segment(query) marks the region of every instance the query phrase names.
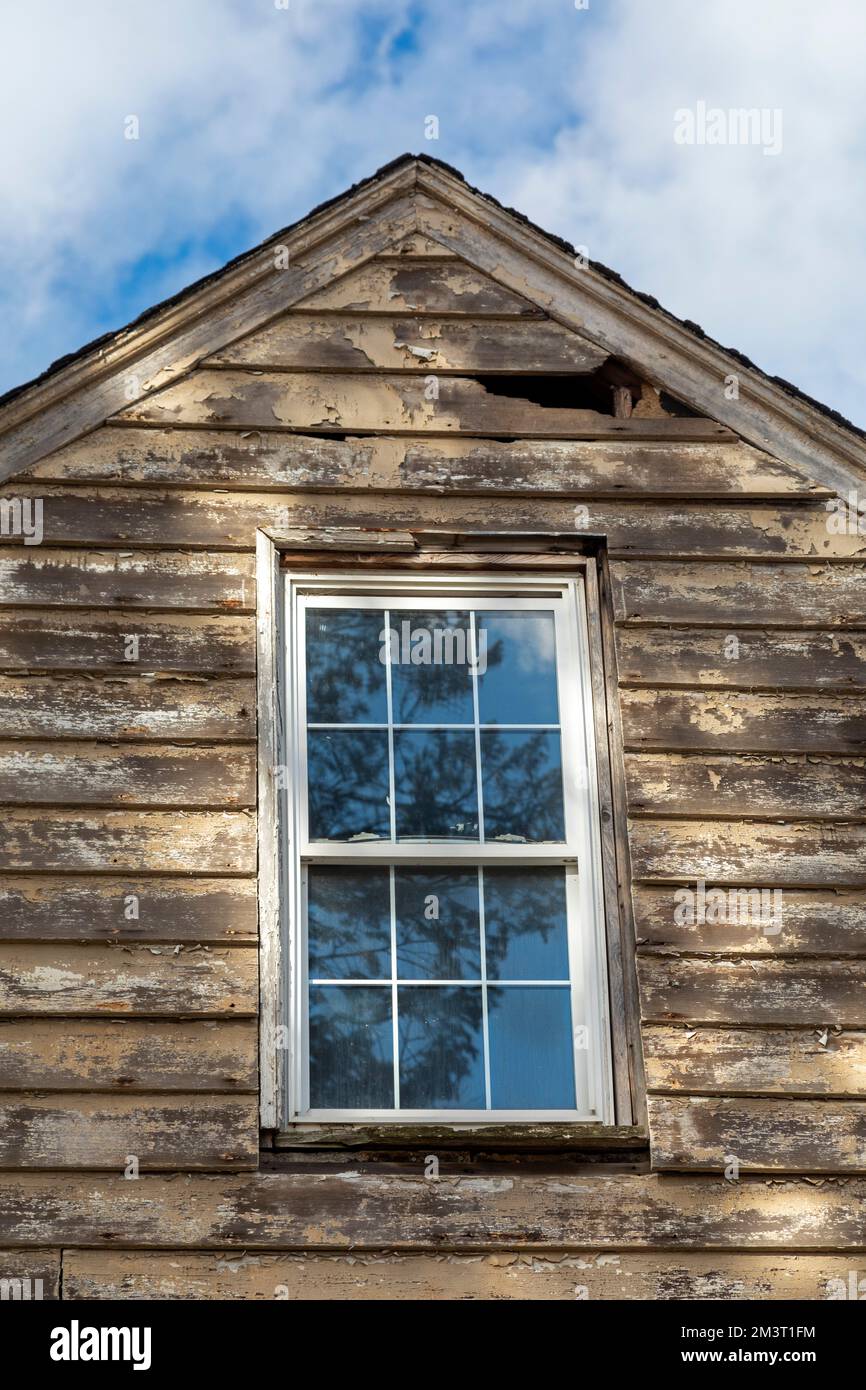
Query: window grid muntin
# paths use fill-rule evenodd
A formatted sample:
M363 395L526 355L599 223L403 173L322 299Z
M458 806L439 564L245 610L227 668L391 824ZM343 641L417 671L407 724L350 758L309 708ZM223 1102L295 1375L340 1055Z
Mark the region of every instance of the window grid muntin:
M504 576L400 576L391 595L392 575L359 578L356 574L289 575L285 576L294 601L289 604L291 660L286 669L296 748L301 744L293 778L292 807L296 830L304 823L304 835L295 838L297 864L388 864L393 874L400 865L460 867L459 861L473 860L480 873L485 865L536 866L540 864L576 866L579 848L584 865L578 896L578 874L568 873L568 942L572 1019L586 1019L593 1051L591 1068L587 1052L574 1051L576 1091L587 1102L580 1110L395 1110L375 1113L365 1110L315 1111L310 1108L305 1062L309 1055L308 981L306 971L306 908L297 897L291 920L301 928L291 933L301 958L292 969L294 1009L301 1022L301 1044L288 1071L289 1115L296 1121L340 1123L416 1121L434 1123L477 1121L511 1122L612 1121L613 1107L603 917L600 895L599 797L594 777L594 732L583 582L533 574ZM529 597L528 609L553 605L556 618L556 675L560 717L561 745L566 842L545 842L516 845L474 841L379 841L356 844L335 841L309 842L306 836L305 642L295 640L303 631L304 607L373 607L383 612L386 585L388 610L412 608L454 607L455 599L470 599L474 609L513 609ZM565 720L570 688L577 712ZM581 804L581 835L575 835L576 808ZM491 725L491 729L550 727ZM575 781L581 768L586 770L586 782ZM430 591L441 601L432 605L427 597ZM485 1057L485 1076L490 1077L489 1057ZM519 981L496 981L499 988ZM575 795L585 786L586 798ZM592 917L592 932L585 924Z

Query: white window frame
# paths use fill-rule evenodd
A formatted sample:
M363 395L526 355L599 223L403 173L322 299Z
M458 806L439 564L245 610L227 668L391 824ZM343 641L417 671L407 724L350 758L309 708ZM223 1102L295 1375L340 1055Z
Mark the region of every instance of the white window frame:
M280 606L282 705L285 715L280 761L288 773L277 853L282 867L282 984L277 1033L287 1045L277 1086L282 1091L280 1111L288 1125L404 1125L584 1123L596 1126L613 1124L614 1113L602 871L601 830L586 600L583 576L514 571L489 573L300 572L286 570L276 591ZM307 864L398 864L408 862L435 865L565 865L573 1028L584 1027L587 1046L575 1047L576 1107L568 1110L311 1110L307 1104L307 974L303 888ZM557 666L563 755L566 840L558 844L510 845L479 841L414 843L370 841L352 845L309 841L306 834L305 697L302 612L306 606L422 608L442 600L443 606L516 609L543 605L556 613Z

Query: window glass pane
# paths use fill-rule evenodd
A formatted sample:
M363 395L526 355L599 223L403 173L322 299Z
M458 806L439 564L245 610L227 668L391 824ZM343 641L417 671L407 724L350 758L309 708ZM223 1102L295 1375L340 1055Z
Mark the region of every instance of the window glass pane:
M308 945L310 978L353 978L390 979L390 892L388 868L310 867L308 879Z
M459 872L435 869L398 869L395 873L396 924L398 977L406 979L480 979L480 931L477 870Z
M558 724L558 711L554 616L552 612L478 612L479 698L480 723Z
M392 677L393 715L395 723L445 723L472 724L474 717L472 682L471 620L468 611L410 612L397 610L390 613L392 635L390 642Z
M313 1109L358 1108L393 1108L393 1044L391 1010L391 989L387 986L311 986L310 991L310 1102Z
M481 989L471 986L419 986L399 988L398 993L401 1109L484 1109L485 1101Z
M569 987L519 986L491 985L488 989L488 1009L492 1107L502 1109L575 1109L575 1094L570 995Z
M396 730L394 734L396 816L397 838L478 839L478 818L476 764L474 734L470 731L418 731Z
M485 934L488 979L524 979L569 980L569 969L566 914L565 870L561 868L516 869L488 867L484 871Z
M312 723L387 723L386 667L380 656L384 649L380 639L384 626L384 614L378 610L308 609L306 614L307 720Z
M365 838L387 838L390 834L388 756L388 730L308 730L309 835L311 840L350 840Z
M557 842L565 840L564 827L560 734L553 731L524 732L489 730L481 732L482 782L486 840L506 839L524 843Z

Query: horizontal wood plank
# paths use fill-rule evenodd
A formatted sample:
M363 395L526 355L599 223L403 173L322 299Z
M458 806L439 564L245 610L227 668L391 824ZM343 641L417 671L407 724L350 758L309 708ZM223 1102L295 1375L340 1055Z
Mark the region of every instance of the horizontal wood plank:
M153 740L157 741L250 740L255 736L255 689L253 679L245 678L120 677L26 675L22 676L0 676L0 725L6 738Z
M0 551L0 605L41 608L49 605L77 607L180 609L203 611L255 611L254 559L248 555L181 554L165 551L155 553L76 551L1 546Z
M254 874L256 866L255 816L244 812L141 811L33 809L4 809L0 823L0 872L14 872L28 869L43 872L215 873Z
M700 624L733 629L744 627L866 628L866 563L825 566L814 564L776 566L740 564L699 567L679 563L617 564L612 566L612 583L617 620L622 622ZM822 553L819 532L824 523L818 518L814 540L816 556ZM849 553L853 555L863 551L862 538L854 538L856 545ZM669 553L676 553L680 548L676 542Z
M866 1099L866 1033L833 1033L827 1028L726 1028L649 1025L643 1028L642 1038L649 1090L656 1093L688 1093L695 1094L803 1096Z
M754 886L761 885L832 887L866 887L866 825L828 824L819 822L779 824L756 821L706 822L676 821L632 821L630 834L633 874L637 880L662 880L676 883L698 879Z
M470 1176L449 1173L446 1181L425 1181L421 1161L416 1175L353 1171L347 1173L293 1174L261 1173L238 1177L192 1176L182 1181L152 1175L131 1183L120 1176L17 1174L0 1179L0 1242L7 1247L75 1246L248 1251L298 1249L355 1252L366 1249L480 1251L493 1249L667 1250L758 1251L857 1251L866 1246L866 1182L818 1185L796 1180L777 1185L746 1177L737 1184L702 1175L679 1178L626 1174Z
M486 434L492 436L528 435L545 438L713 440L728 437L724 428L704 419L676 416L618 418L591 408L541 404L534 401L529 383L523 396L514 394L513 386L498 392L491 384L492 374L483 379L427 373L414 376L396 373L293 373L201 368L183 380L136 402L112 417L112 421L163 426L203 426L245 431L281 428L304 431L372 431L390 433Z
M64 1297L76 1300L216 1300L363 1301L650 1300L812 1300L833 1297L850 1288L851 1257L753 1254L697 1255L661 1252L651 1254L500 1250L482 1255L361 1253L349 1256L297 1253L245 1255L229 1250L211 1253L69 1250L64 1253Z
M592 373L607 360L607 351L549 320L486 323L470 319L443 319L400 315L366 316L319 316L298 311L282 316L263 329L227 347L204 361L203 368L226 367L362 372L372 370L424 372L537 373Z
M0 1092L22 1091L153 1092L255 1092L257 1073L257 1028L255 1020L225 1019L204 1021L108 1019L81 1020L34 1018L0 1021Z
M714 751L722 747L729 752L831 754L859 754L866 748L866 698L854 695L742 693L734 691L711 691L655 690L631 688L620 692L625 747L631 750Z
M649 1096L648 1109L652 1138L654 1168L659 1169L724 1172L735 1160L738 1172L805 1173L862 1173L866 1168L866 1104L859 1102L694 1097L680 1098Z
M708 959L679 959L641 954L638 969L643 1016L647 1021L749 1025L767 1025L826 1028L866 1029L866 965L863 961Z
M89 941L211 943L253 943L257 940L256 882L252 879L162 878L62 876L0 876L0 940L24 942L53 941Z
M191 1094L180 1096L117 1096L79 1095L50 1096L0 1096L0 1168L97 1169L125 1171L134 1159L141 1171L254 1168L258 1157L257 1099L253 1096Z
M29 609L5 612L0 623L0 670L94 671L136 673L177 672L199 674L253 674L255 666L255 632L253 615L221 616L165 614L159 617L134 611L108 614L99 610L78 609L70 611Z
M835 759L804 755L781 757L730 756L707 753L686 755L629 753L625 759L628 802L630 814L711 818L742 815L745 809L752 816L866 820L866 759Z
M681 442L518 440L360 436L338 439L270 431L236 432L108 425L42 460L26 477L44 481L273 490L297 488L329 490L432 489L458 494L612 497L816 497L824 491L793 468L731 437L712 442Z
M461 261L448 257L437 263L432 259L416 265L395 263L389 260L372 260L320 289L299 302L295 307L318 314L322 310L346 310L370 313L417 312L480 316L485 314L542 318L542 312L527 301Z
M254 1016L257 1009L255 948L238 946L227 949L160 946L95 946L50 944L0 946L0 1014L9 1017L65 1015L72 1017L106 1017L114 1015L196 1016Z
M695 900L677 896L673 885L636 884L632 892L636 935L652 949L688 952L732 952L740 954L851 956L866 956L866 892L825 888L800 890L784 887L779 921L769 921L772 930L764 930L764 924L750 911L741 914L739 895L732 901L738 910L713 915L708 921L705 896L703 915L697 909L697 889L694 881L681 884L695 894ZM719 885L710 881L705 884L705 895L713 894ZM771 896L765 900L771 910L776 899ZM725 886L726 902L730 905L729 889ZM765 891L775 894L775 884Z
M619 681L623 685L678 687L716 687L733 689L866 691L866 633L851 631L777 631L734 627L713 629L665 627L618 626L616 632ZM694 578L700 584L700 572Z
M251 747L115 746L93 743L48 743L0 742L0 805L75 805L233 808L254 807L256 800L255 750Z
M56 1301L60 1296L61 1250L32 1251L16 1250L0 1250L0 1289L6 1290L2 1294L3 1300L20 1301Z

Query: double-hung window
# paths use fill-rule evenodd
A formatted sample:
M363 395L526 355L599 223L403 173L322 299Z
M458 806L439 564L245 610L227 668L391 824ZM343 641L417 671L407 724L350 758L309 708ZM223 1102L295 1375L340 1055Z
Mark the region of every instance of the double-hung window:
M612 1107L596 766L584 592L581 579L535 573L428 575L370 573L286 574L286 702L290 765L286 852L289 933L287 981L291 1039L286 1112L292 1121L329 1123L611 1121Z

